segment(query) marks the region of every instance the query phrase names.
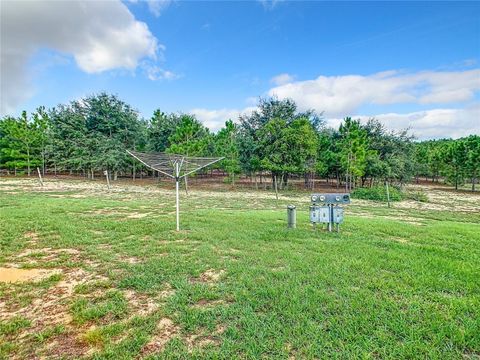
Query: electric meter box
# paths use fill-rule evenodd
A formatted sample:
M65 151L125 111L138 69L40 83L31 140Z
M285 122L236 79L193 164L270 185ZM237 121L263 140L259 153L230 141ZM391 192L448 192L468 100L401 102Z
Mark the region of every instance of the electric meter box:
M314 204L323 204L327 205L332 204L350 204L350 194L346 193L325 193L323 194L312 194L311 197L311 202Z
M343 223L344 217L344 210L341 204L350 204L350 193L317 193L311 195L310 218L310 222L314 224L328 224L328 231L332 231L334 225L336 225L337 231L338 233L340 224Z
M340 207L337 206L332 208L332 222L336 224L339 224L343 222L344 216L344 209Z
M327 206L310 206L310 222L313 223L330 223L330 208Z

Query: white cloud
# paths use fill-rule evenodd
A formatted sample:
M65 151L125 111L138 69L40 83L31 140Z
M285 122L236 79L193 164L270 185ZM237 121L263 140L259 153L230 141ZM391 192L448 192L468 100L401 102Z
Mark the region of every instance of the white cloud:
M270 82L277 86L283 85L294 81L294 76L290 75L287 73L283 73L273 77L270 81Z
M383 123L388 129L399 130L409 128L412 134L421 139L446 138L457 138L474 134L480 135L480 103L476 103L463 109L435 109L402 114L396 113L389 113L373 115L363 115L351 116L355 119L359 119L364 123L370 118L374 117ZM341 118L329 118L326 123L331 127L338 128L342 120Z
M151 13L153 14L157 17L159 17L164 10L168 7L169 7L172 2L172 0L147 0L148 7Z
M118 68L133 70L137 67L139 60L146 57L155 59L162 48L144 23L136 20L125 5L120 0L100 1L90 1L72 0L68 1L1 1L1 89L0 114L12 113L18 105L32 95L32 90L26 64L38 49L45 48L72 55L80 69L88 73L95 73Z
M194 114L197 118L199 120L212 131L216 132L223 127L226 121L230 119L237 123L240 114L252 112L256 107L247 107L242 110L234 109L225 109L212 110L200 108L193 109L188 112Z
M180 78L182 76L170 71L166 70L156 65L153 65L147 62L147 63L142 64L142 66L145 72L148 79L153 81L162 80L172 80Z
M280 98L291 98L295 100L300 110L313 109L319 112L323 112L329 126L337 128L345 116L359 118L364 122L373 117L381 121L390 130L400 130L409 128L411 133L421 139L449 137L457 138L471 134L480 134L480 103L474 99L480 88L480 69L459 71L426 71L411 73L392 71L382 72L367 76L353 75L325 77L321 76L316 79L307 81L292 81L291 76L287 74L280 74L270 81L281 84L267 91L269 95L276 95ZM254 110L255 106L251 106L242 110L236 109L221 109L217 110L197 109L192 110L205 125L215 131L222 127L226 119L238 120L238 114ZM401 103L417 104L431 107L432 104L441 104L441 107L419 111L403 113L372 113L372 115L354 115L362 105L387 105ZM461 103L466 104L464 108L449 108L442 105L451 103ZM258 99L251 97L246 100L250 106L255 104Z
M273 10L277 5L279 3L285 0L258 0L262 5L265 10Z
M460 71L428 71L412 73L404 73L396 71L382 72L367 76L357 75L333 76L320 76L313 80L291 82L277 86L269 90L269 95L276 95L280 98L290 98L296 101L301 109L313 109L322 112L328 117L343 117L358 111L361 106L372 104L383 105L403 103L430 104L443 104L468 101L474 98L475 93L480 90L480 69Z

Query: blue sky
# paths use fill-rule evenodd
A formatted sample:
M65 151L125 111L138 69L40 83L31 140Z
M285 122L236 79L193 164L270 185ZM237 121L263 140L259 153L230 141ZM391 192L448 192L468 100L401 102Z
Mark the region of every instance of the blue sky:
M240 2L126 1L121 3L113 0L89 10L93 2L73 1L67 4L48 0L34 9L17 8L11 1L2 14L2 62L2 76L10 69L4 65L4 52L17 53L25 47L24 66L9 75L2 83L2 99L10 92L13 99L2 100L4 113L17 113L43 105L49 107L100 91L115 93L139 110L143 116L150 117L154 110L193 112L212 129L218 129L227 118L252 109L258 96L274 95L294 98L301 108L312 108L323 113L329 124L335 127L343 116L355 116L364 120L375 115L391 129L410 127L420 138L455 137L480 132L480 4L476 2L350 2L246 1ZM14 21L33 22L46 11L61 16L31 27L32 33L8 25ZM26 90L14 97L13 83L22 85ZM67 24L76 24L77 33ZM72 14L61 18L70 8Z

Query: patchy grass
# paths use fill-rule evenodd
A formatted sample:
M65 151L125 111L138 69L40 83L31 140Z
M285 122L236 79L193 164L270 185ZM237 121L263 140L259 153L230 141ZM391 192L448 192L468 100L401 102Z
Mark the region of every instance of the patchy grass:
M27 319L20 316L16 316L14 317L1 323L0 324L0 335L11 335L16 334L20 331L30 326L31 325L31 321Z
M116 186L110 193L99 186L91 189L83 182L47 183L43 190L27 179L19 182L0 180L0 267L17 267L29 269L54 269L58 272L38 282L0 283L0 358L93 358L97 359L122 358L345 358L477 358L480 354L480 196L425 190L429 202L409 200L396 202L390 210L382 203L353 199L339 234L313 230L308 221L308 194L291 192L281 195L277 202L273 194L261 191L224 193L191 190L188 198L182 194L182 232L175 232L174 193L167 189ZM297 230L286 229L286 207L289 202L298 206Z
M59 335L65 332L65 327L62 325L56 325L54 326L46 327L45 329L35 334L34 335L34 339L40 343L43 343L47 341L51 338L55 336Z

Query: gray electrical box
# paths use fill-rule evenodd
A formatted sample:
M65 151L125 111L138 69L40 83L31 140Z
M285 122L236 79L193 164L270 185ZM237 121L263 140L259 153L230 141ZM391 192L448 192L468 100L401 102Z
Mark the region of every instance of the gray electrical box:
M350 204L350 194L346 193L327 193L323 194L311 194L310 218L310 222L314 224L328 224L328 230L332 232L333 225L337 224L337 231L339 231L339 225L344 221L344 209L338 205L345 204Z
M319 223L319 211L316 210L320 207L314 206L310 206L310 222L313 223Z
M330 221L330 208L327 206L311 206L310 209L310 222L315 223L329 223Z
M339 224L343 222L344 214L344 209L340 207L337 206L332 208L333 216L332 222L336 224Z
M328 205L333 204L349 204L350 202L350 194L340 193L327 193L325 194L313 194L311 195L311 199L312 203L317 204L324 204Z

